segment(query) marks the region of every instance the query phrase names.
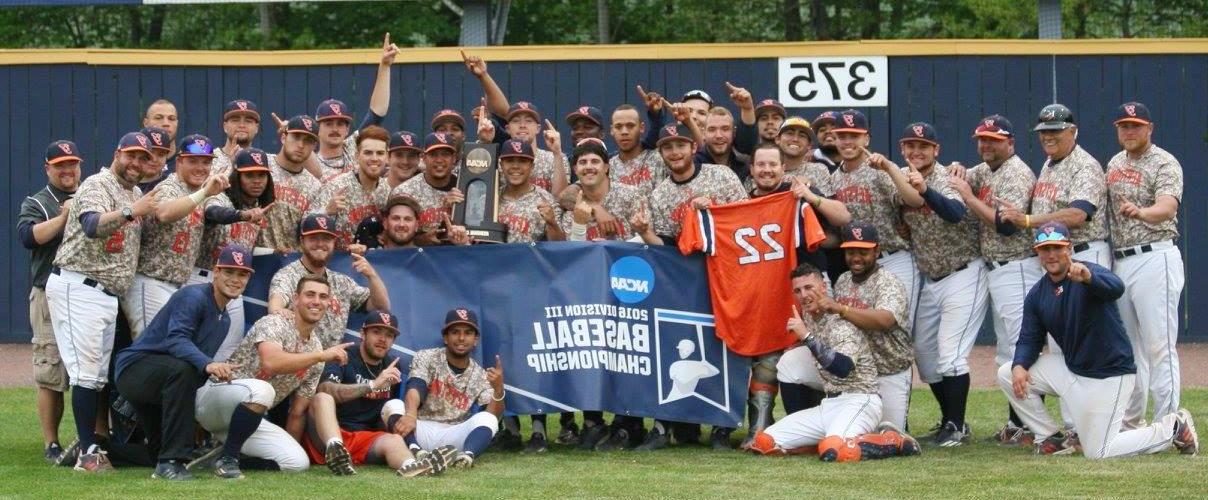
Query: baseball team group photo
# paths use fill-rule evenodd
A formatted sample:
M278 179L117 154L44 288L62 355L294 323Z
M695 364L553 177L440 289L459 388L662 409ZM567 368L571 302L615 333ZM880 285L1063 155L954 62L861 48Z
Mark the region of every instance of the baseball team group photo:
M696 1L234 2L53 1L0 8L0 31L28 20L72 26L74 41L34 28L0 47L0 135L9 163L9 290L1 301L11 318L0 339L0 497L137 497L224 495L511 497L684 497L749 494L780 498L822 491L843 497L1204 496L1196 418L1208 418L1208 299L1190 278L1207 271L1203 160L1208 154L1208 25L1186 19L1198 6L1110 0L1099 13L1083 1L1026 1L999 26L987 17L1010 2L904 2L760 1L743 8ZM339 41L306 24L324 18L342 27ZM965 13L968 27L941 29L954 9ZM98 22L132 31L117 37L94 29ZM661 23L691 25L672 35L653 28Z

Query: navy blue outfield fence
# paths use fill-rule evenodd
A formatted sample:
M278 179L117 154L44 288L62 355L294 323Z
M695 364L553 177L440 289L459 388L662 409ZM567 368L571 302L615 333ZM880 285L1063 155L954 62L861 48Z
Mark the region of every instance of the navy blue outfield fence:
M730 106L723 82L748 87L758 100L769 96L786 101L790 111L811 118L829 107L857 107L868 113L872 128L872 149L899 159L894 138L911 121L927 121L936 125L942 145L941 162L979 163L971 133L979 118L996 112L1008 116L1020 131L1016 152L1036 170L1045 159L1033 135L1023 133L1041 107L1055 101L1071 106L1080 125L1079 143L1104 164L1119 150L1111 117L1119 103L1134 99L1148 104L1156 124L1154 140L1183 163L1185 192L1179 216L1187 278L1183 300L1181 341L1208 340L1208 329L1194 326L1208 322L1208 295L1197 288L1208 271L1208 259L1199 259L1198 248L1208 248L1208 185L1203 160L1208 157L1208 39L1040 42L924 41L662 46L500 47L472 49L490 62L489 70L512 100L530 100L568 135L563 116L584 103L609 111L620 103L640 104L635 85L673 97L696 87L708 91L719 104ZM85 155L85 177L108 163L118 136L139 126L143 109L156 98L170 99L180 109L181 133L201 132L220 142L222 104L237 97L256 101L266 118L271 110L282 116L313 112L316 103L331 96L346 101L359 116L366 110L376 68L374 50L252 53L54 50L0 51L0 141L9 180L0 192L8 209L0 218L13 235L0 246L0 260L11 282L0 290L0 313L12 320L0 333L0 342L28 342L28 253L15 238L16 213L23 198L45 184L41 156L50 140L73 138ZM423 133L431 116L442 108L454 108L466 113L479 102L481 87L466 71L455 48L404 49L392 73L390 111L383 125ZM271 152L279 149L278 139L263 126L256 145ZM804 64L815 64L806 80Z

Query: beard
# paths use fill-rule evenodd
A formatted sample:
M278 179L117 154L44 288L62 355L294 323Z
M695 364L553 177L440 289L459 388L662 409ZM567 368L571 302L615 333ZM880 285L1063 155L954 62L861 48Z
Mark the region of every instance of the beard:
M824 155L828 156L833 156L838 154L838 147L832 144L824 144L817 147Z

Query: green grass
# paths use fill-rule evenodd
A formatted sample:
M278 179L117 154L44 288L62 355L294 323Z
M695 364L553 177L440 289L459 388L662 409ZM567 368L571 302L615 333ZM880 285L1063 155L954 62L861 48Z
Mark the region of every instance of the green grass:
M836 498L944 497L993 498L1077 497L1208 498L1203 458L1182 456L1172 451L1153 456L1093 462L1080 457L1038 457L1023 449L1003 449L980 441L1002 424L1005 402L998 391L978 390L971 395L969 413L977 444L957 449L926 447L922 456L851 464L828 464L806 456L771 458L738 453L713 452L703 446L672 449L651 453L599 453L572 451L555 445L547 455L536 457L514 453L486 454L472 470L453 470L440 477L404 480L382 467L363 466L356 477L334 477L321 465L301 475L252 471L244 481L225 482L207 475L189 483L171 483L150 479L150 469L124 468L114 475L91 476L48 466L42 460L32 389L3 389L0 398L0 497L65 498L96 497L204 499L219 498L291 499L300 498L658 498L669 497L714 499L811 497ZM910 418L914 429L927 429L939 416L929 392L915 391ZM1184 391L1183 404L1202 419L1208 419L1208 388ZM1208 436L1204 424L1199 425L1202 435Z

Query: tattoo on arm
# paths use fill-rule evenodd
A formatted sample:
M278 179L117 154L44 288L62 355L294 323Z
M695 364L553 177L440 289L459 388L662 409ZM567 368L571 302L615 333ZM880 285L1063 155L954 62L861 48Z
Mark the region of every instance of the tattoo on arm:
M320 392L326 393L332 396L337 403L341 403L357 399L362 397L369 393L369 384L338 384L331 382L324 382L319 385L317 389Z

